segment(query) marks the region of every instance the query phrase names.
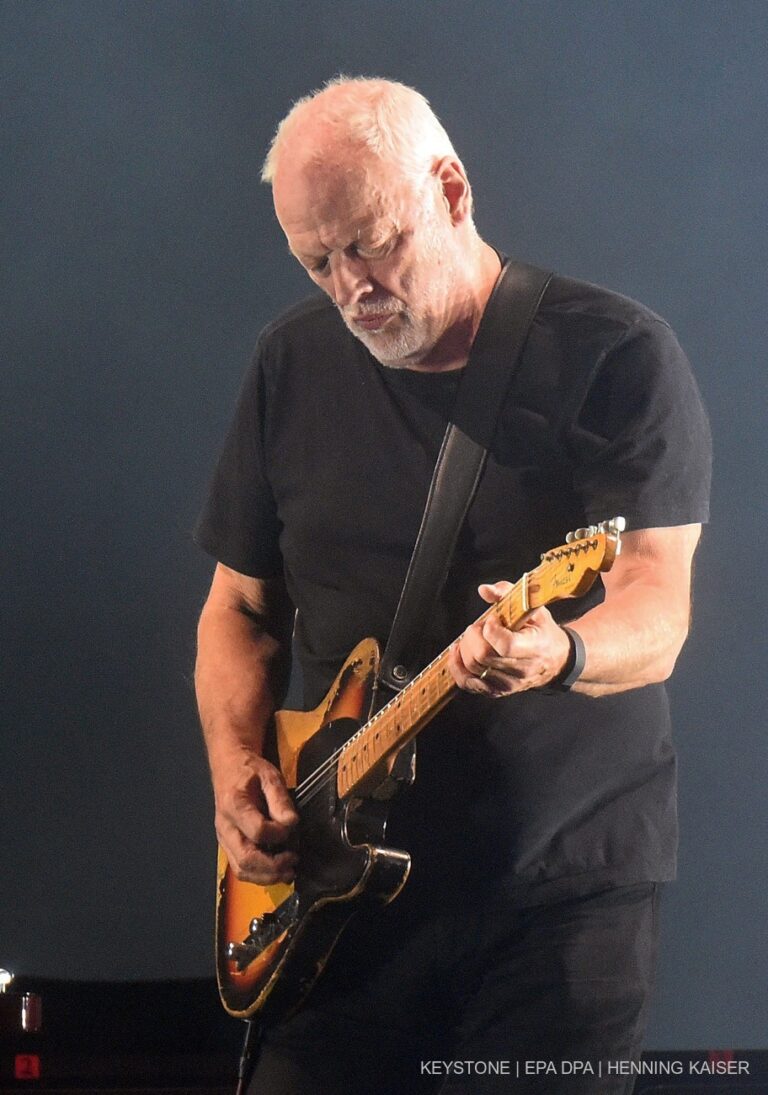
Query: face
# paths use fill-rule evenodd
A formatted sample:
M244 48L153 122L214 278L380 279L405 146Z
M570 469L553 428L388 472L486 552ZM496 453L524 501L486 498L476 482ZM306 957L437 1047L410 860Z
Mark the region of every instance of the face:
M405 367L428 364L431 352L453 321L457 310L458 256L447 205L441 199L437 179L427 179L421 193L415 185L379 163L362 166L349 157L335 163L278 172L273 185L276 212L292 252L315 283L332 298L348 328L383 365Z

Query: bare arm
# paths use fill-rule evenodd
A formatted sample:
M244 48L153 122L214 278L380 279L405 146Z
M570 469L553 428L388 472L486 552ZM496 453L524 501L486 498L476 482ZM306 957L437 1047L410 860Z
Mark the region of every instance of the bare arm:
M622 551L611 570L604 575L605 601L569 625L581 635L586 649L586 666L573 690L599 696L662 681L670 675L688 632L692 560L700 534L699 524L627 532L622 538ZM490 694L505 694L545 685L560 674L570 653L568 638L545 607L535 610L516 633L508 630L492 617L482 625L471 625L453 649L450 667L456 681L463 689ZM482 597L491 603L499 600L510 583L479 587ZM484 682L477 676L489 667Z
M237 876L265 885L293 878L294 852L281 849L298 819L280 772L262 756L265 732L286 674L293 612L282 579L254 579L218 564L199 624L195 683L199 709L210 765L215 799L217 836Z

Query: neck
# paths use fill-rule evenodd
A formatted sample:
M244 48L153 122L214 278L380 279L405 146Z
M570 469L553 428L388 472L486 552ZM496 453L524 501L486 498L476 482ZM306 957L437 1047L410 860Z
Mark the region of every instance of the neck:
M486 305L499 276L501 265L498 253L477 236L477 246L465 276L465 287L460 314L448 327L423 360L406 366L414 371L429 372L445 372L463 368L466 363Z

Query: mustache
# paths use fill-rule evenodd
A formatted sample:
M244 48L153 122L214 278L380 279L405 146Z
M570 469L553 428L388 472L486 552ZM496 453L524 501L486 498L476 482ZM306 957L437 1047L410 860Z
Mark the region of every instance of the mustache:
M338 307L345 318L382 316L406 311L405 304L393 297L388 298L374 302L359 302L351 308Z

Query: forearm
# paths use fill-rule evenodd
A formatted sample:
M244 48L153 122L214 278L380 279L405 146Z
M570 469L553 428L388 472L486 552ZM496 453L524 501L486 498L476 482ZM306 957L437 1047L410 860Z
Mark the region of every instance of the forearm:
M296 853L282 847L296 822L296 813L280 771L262 755L267 728L281 695L287 675L292 610L282 581L263 581L240 575L219 564L199 624L195 682L202 727L208 751L216 808L216 835L238 877L266 885L292 879Z
M600 696L664 681L671 674L687 633L688 613L680 609L671 613L665 592L639 583L615 592L612 597L569 625L580 635L584 643L586 655L585 668L572 690L595 696Z
M689 630L692 563L700 532L698 524L654 530L642 530L625 534L622 552L611 571L604 575L605 601L572 623L584 641L586 655L584 670L574 689L596 697L664 681L670 676Z
M266 728L284 689L289 665L290 640L293 611L282 580L261 580L248 578L219 564L216 569L208 598L202 612L198 628L198 650L195 674L195 684L202 727L214 776L220 764L262 752Z
M568 625L583 639L586 657L583 670L573 689L596 697L664 681L671 672L689 629L691 565L700 530L698 524L629 532L623 538L623 549L610 570L604 573L605 601ZM547 687L569 672L569 638L544 605L532 611L517 630L508 630L491 613L469 627L450 651L449 668L457 684L468 691L498 696L533 688ZM480 586L479 593L489 604L498 601L511 586L506 582Z
M265 730L275 708L284 657L282 646L276 637L257 628L249 617L235 607L207 604L202 612L198 629L198 648L195 672L195 687L203 732L212 765L221 756L249 750L261 753Z

